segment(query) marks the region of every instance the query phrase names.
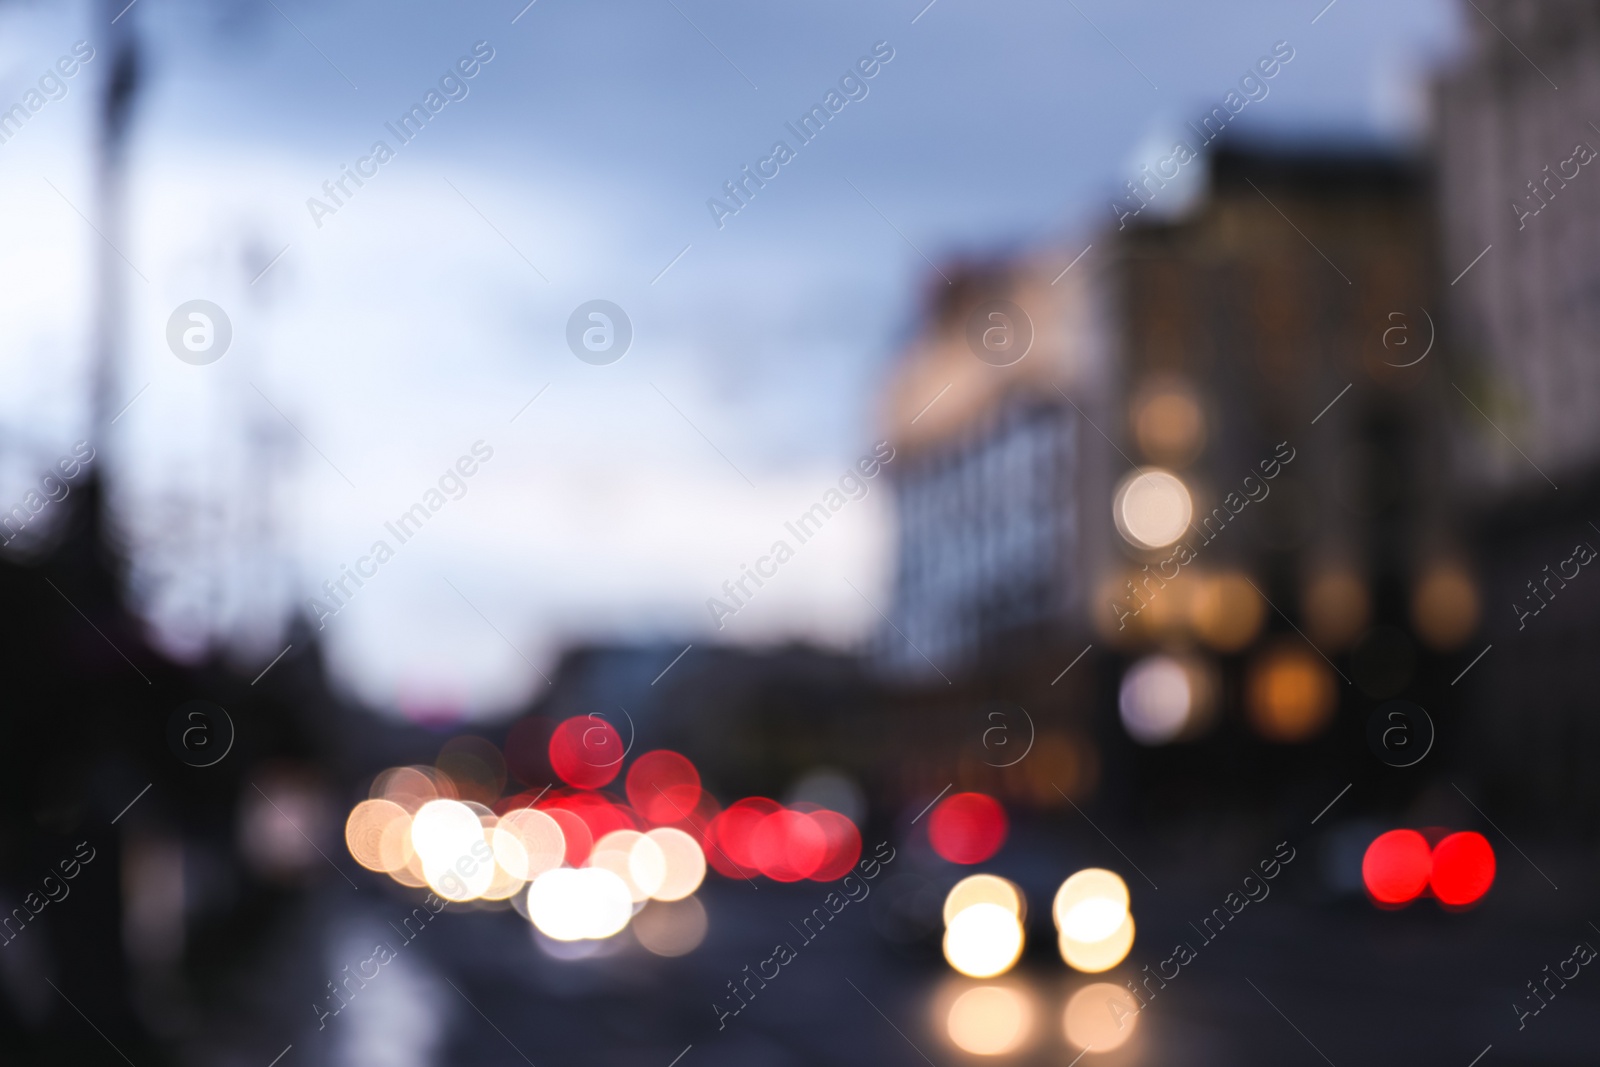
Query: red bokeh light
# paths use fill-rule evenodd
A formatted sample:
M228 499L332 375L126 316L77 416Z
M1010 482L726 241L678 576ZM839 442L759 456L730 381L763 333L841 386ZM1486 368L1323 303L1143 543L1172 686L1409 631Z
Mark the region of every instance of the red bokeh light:
M735 879L749 879L760 873L753 868L745 868L733 862L727 855L715 836L709 836L704 851L708 866L725 877Z
M1432 871L1429 883L1435 896L1445 905L1459 907L1470 905L1481 899L1493 883L1496 869L1495 855L1488 841L1480 834L1468 831L1451 834L1440 841L1432 850Z
M700 776L691 761L678 753L666 750L655 750L639 756L629 768L626 778L626 793L633 807L652 825L669 825L685 821L693 815L702 793Z
M709 790L702 788L698 802L694 808L688 812L687 818L669 820L656 825L675 828L690 834L701 846L703 852L710 852L713 826L721 811L721 806Z
M794 882L811 876L828 857L828 841L821 826L807 813L785 809L766 815L755 826L749 840L748 850L758 870L775 881Z
M982 793L963 793L950 796L936 806L929 819L929 839L936 853L947 861L963 864L980 863L992 857L1004 843L1008 827L1005 811L996 800Z
M610 783L620 771L624 754L624 746L616 730L597 714L572 718L561 723L552 734L549 747L550 764L555 773L566 783L579 788L594 789Z
M619 829L640 830L640 822L631 808L615 802L609 795L597 792L573 790L547 795L543 806L546 810L557 809L566 810L579 817L585 824L593 840L597 841L606 834Z
M563 833L565 842L565 862L572 867L581 867L592 851L594 839L585 821L573 811L560 807L541 807L540 809L556 821Z
M1427 886L1433 870L1433 858L1427 842L1416 830L1398 829L1381 834L1369 845L1363 858L1362 873L1364 884L1375 901L1386 905L1404 904L1418 897Z
M813 880L821 882L833 881L849 873L860 857L862 845L858 829L848 818L837 812L824 809L809 813L809 817L819 826L827 844L827 853L819 865L810 875Z
M712 847L707 854L708 861L718 872L728 876L745 878L761 872L750 849L756 826L767 816L782 809L780 804L768 798L752 797L738 800L717 816L713 822L710 835Z

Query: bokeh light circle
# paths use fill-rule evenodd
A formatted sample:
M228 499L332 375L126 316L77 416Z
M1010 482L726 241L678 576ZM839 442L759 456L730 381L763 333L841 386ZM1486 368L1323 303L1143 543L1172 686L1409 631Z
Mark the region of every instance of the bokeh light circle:
M376 777L370 792L370 797L386 799L398 804L409 813L415 814L426 801L441 798L441 793L433 778L421 768L411 767L397 767L385 771Z
M448 902L472 901L492 885L494 880L494 853L483 835L483 822L477 810L459 800L429 800L411 820L411 848L416 848L426 886Z
M598 839L587 862L589 867L608 870L618 876L628 888L631 903L638 903L648 899L660 886L665 877L666 869L665 856L657 843L638 831L624 829L611 832Z
M1142 451L1155 461L1182 467L1193 459L1204 445L1206 434L1205 417L1197 396L1188 384L1172 377L1141 386L1132 409L1131 423L1135 440Z
M675 901L651 901L632 921L631 928L635 937L646 950L660 957L676 957L689 954L703 942L708 928L707 914L700 901L691 896Z
M460 857L473 855L475 844L481 843L483 829L478 814L466 805L455 800L437 799L423 804L412 819L411 831L412 845L425 867L451 868Z
M495 851L497 861L510 872L526 880L531 880L546 871L561 866L566 858L565 836L560 824L547 812L529 808L520 808L509 811L501 818L498 829L514 838L521 849L520 857L506 846L506 856L502 856L502 845L497 837ZM522 865L520 870L514 868L519 859Z
M496 826L485 830L485 838L493 858L489 864L492 868L492 876L488 885L479 893L480 899L488 901L503 901L519 894L527 883L526 876L514 872L528 869L526 852L517 836Z
M1117 529L1124 538L1138 548L1152 550L1164 547L1177 541L1188 528L1194 510L1191 495L1181 479L1167 470L1152 468L1130 474L1119 486L1114 497L1113 514Z
M755 860L751 847L756 828L765 817L782 809L776 801L763 797L750 797L736 801L718 815L712 824L711 843L707 856L709 862L721 873L730 877L746 877L761 872Z
M937 805L929 817L929 838L934 851L945 860L961 864L976 864L991 858L1004 843L1009 825L1002 806L991 797L980 793L968 792L951 795Z
M633 913L633 905L627 885L617 874L602 868L590 867L580 869L560 868L546 872L534 880L528 891L527 910L534 926L542 933L558 942L607 938L619 932L627 925Z
M1027 1039L1032 1029L1033 1017L1032 1005L1020 991L999 986L979 986L963 992L951 1005L947 1013L946 1026L950 1041L963 1051L976 1055L989 1056L1003 1055L1016 1051Z
M822 832L826 846L826 852L823 860L809 876L813 881L824 882L833 881L846 875L853 869L861 855L862 845L859 831L853 822L843 814L831 810L823 809L807 813Z
M1387 905L1403 904L1418 897L1429 883L1434 860L1427 842L1416 830L1398 829L1379 835L1368 847L1363 857L1362 870L1363 882L1374 900Z
M663 876L651 895L655 900L670 902L686 898L695 892L703 881L706 870L706 858L698 842L686 832L671 827L658 827L647 832L645 836L655 844L661 852L665 866Z
M1411 613L1414 628L1426 644L1438 651L1448 651L1461 645L1476 629L1481 617L1481 603L1476 584L1469 573L1457 563L1442 563L1429 568L1417 583L1412 596Z
M1475 903L1485 895L1493 883L1496 871L1495 854L1488 841L1479 833L1469 831L1449 834L1432 848L1432 866L1429 884L1434 894L1442 904L1454 907L1464 907Z
M1346 566L1329 566L1319 571L1310 578L1303 593L1303 612L1310 639L1325 650L1342 650L1352 645L1368 625L1371 615L1371 600L1366 583L1358 572Z
M1139 1006L1132 994L1125 987L1105 982L1096 982L1079 989L1068 1001L1063 1012L1063 1031L1067 1041L1075 1047L1102 1053L1118 1048L1132 1037L1136 1028Z
M694 765L684 756L668 750L655 750L638 756L629 768L625 780L626 792L630 803L649 823L657 825L678 823L690 818L699 802L702 790L700 777Z
M563 808L552 808L539 809L555 822L562 833L565 846L564 862L573 867L580 867L584 865L593 847L594 837L586 822L574 812Z
M765 816L755 827L750 839L749 852L760 872L778 882L791 882L810 877L828 857L828 842L821 827L806 813L789 809L783 809Z
M947 926L956 915L968 907L980 903L996 904L1006 909L1022 922L1025 916L1023 895L1015 884L1004 878L991 874L983 873L968 876L957 882L946 896L943 908L943 921Z
M659 892L667 876L667 860L664 851L653 837L641 834L629 850L627 856L627 881L635 894L634 901L638 902L653 897Z
M1337 699L1337 691L1332 670L1315 651L1295 644L1281 644L1265 653L1252 664L1246 688L1246 702L1250 720L1258 732L1267 740L1282 743L1295 743L1307 740L1322 730L1331 719Z
M1140 660L1127 671L1120 686L1118 702L1120 718L1131 737L1146 745L1164 744L1179 737L1188 725L1194 706L1194 694L1189 673L1180 661L1167 655L1153 655Z
M411 843L411 816L405 815L386 824L379 841L380 869L389 874L402 884L418 887L423 884L420 880L413 882L403 878L401 873L417 862L415 851Z
M550 737L549 756L552 769L567 785L587 789L596 789L611 783L622 767L624 747L620 736L612 725L596 714L571 718L561 723Z
M1058 941L1059 951L1065 963L1082 973L1099 973L1109 970L1122 962L1130 952L1135 938L1135 924L1131 914L1125 914L1122 922L1111 935L1095 941L1081 941L1070 937L1065 933L1060 934Z
M584 790L573 790L548 799L546 805L547 809L563 808L578 816L588 828L593 839L597 840L614 830L640 830L639 821L629 807L616 803L608 794Z
M1024 939L1022 927L1013 913L998 904L978 903L965 908L952 919L946 930L943 946L946 961L958 972L974 978L991 978L1004 973L1014 965L1022 951Z
M403 865L406 857L396 855L392 847L386 855L384 846L386 833L392 837L391 826L409 824L411 818L400 805L385 799L370 799L358 803L352 810L345 825L345 840L352 858L363 867L376 872L385 873Z
M1123 923L1129 912L1130 896L1125 881L1114 872L1100 868L1088 868L1076 872L1062 883L1052 903L1052 914L1058 930L1065 936L1075 941L1090 943L1101 941L1113 935Z
M1199 580L1189 606L1191 624L1201 640L1216 651L1230 653L1241 651L1254 641L1265 619L1266 605L1246 575L1235 572L1228 572Z

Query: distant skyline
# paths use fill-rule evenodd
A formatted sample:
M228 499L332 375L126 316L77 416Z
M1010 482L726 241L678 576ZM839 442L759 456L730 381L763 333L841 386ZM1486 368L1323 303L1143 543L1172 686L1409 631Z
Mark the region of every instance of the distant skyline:
M718 631L705 604L879 439L878 389L936 268L960 256L1073 246L1116 222L1111 206L1176 129L1216 108L1281 40L1295 52L1224 136L1401 143L1422 128L1425 77L1459 45L1456 4L1420 3L1021 4L997 10L965 0L759 9L706 0L643 0L604 7L555 0L410 8L281 2L222 12L190 2L144 0L128 12L149 52L131 151L127 353L117 391L133 401L109 432L85 432L86 300L96 246L87 155L103 54L0 148L0 181L14 220L0 255L0 312L9 326L0 367L0 499L17 498L43 474L27 464L88 437L134 540L137 600L170 649L193 653L218 629L241 640L261 667L282 649L281 612L307 603L477 440L495 456L322 631L339 683L372 704L495 713L525 698L574 640L761 641L797 636L845 646L872 630L887 597L890 496L879 479ZM0 107L10 106L77 40L102 41L101 8L79 2L56 8L0 5ZM231 319L232 347L208 366L181 362L166 346L168 316L191 299L213 300ZM625 357L603 366L576 358L565 337L574 309L599 298L624 308L634 336ZM787 162L774 159L773 142L832 90L847 102ZM721 227L706 202L766 159L768 178ZM404 142L387 130L416 103L430 114ZM894 55L868 79L856 65L882 43Z

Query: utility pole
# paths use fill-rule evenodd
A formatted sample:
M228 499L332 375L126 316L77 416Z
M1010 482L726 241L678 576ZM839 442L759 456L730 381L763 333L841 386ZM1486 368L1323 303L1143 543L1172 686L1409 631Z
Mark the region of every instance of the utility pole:
M100 447L122 399L118 393L126 312L124 273L128 268L116 251L126 240L126 149L133 105L141 81L140 58L132 23L134 5L122 0L103 0L96 6L106 31L104 41L110 68L101 98L94 144L95 216L105 240L98 244L92 297L95 315L91 372L91 439Z

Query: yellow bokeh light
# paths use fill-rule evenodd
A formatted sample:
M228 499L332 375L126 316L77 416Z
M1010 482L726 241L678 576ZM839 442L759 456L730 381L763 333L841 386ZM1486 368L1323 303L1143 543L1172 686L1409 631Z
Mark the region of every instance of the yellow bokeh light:
M1058 943L1063 960L1076 970L1086 973L1100 973L1115 967L1127 957L1135 940L1135 925L1132 915L1127 914L1120 925L1111 935L1096 941L1078 941L1063 933L1059 936Z
M667 876L667 861L664 851L654 839L646 835L641 835L628 851L627 866L630 891L637 892L635 903L651 898L660 890Z
M991 978L1004 973L1012 967L1020 956L1024 939L1022 927L1013 913L998 904L978 903L963 909L948 924L943 943L946 961L958 972L974 978Z
M384 873L404 864L403 855L399 864L393 863L394 855L386 856L383 847L385 835L391 833L391 827L397 824L409 824L410 817L400 805L384 799L370 799L358 803L352 810L345 825L345 838L348 849L353 859L368 870Z
M1192 390L1182 381L1169 379L1155 381L1141 388L1132 410L1132 426L1136 443L1143 453L1156 462L1182 466L1193 460L1205 443L1205 419L1199 403Z
M657 956L676 957L689 953L701 944L707 932L708 922L705 910L701 902L691 896L679 900L667 901L653 900L633 920L631 926L635 937L646 950Z
M489 885L481 894L481 899L493 901L507 900L516 895L526 883L526 876L517 872L527 870L526 852L515 835L497 825L485 831L485 837L493 857L493 875Z
M492 886L497 868L492 862L482 862L470 857L453 865L437 865L423 864L423 876L429 889L442 899L457 903L469 901L483 896Z
M946 1018L947 1031L952 1044L971 1054L989 1056L1003 1055L1016 1051L1027 1039L1032 1029L1033 1009L1028 999L1019 990L998 986L980 986L963 992L951 1005Z
M637 903L648 899L655 890L659 889L666 876L666 863L664 853L656 842L637 831L623 829L606 834L597 842L587 863L589 867L605 869L617 875L627 887L632 901Z
M514 839L521 852L513 849L509 842L504 847L504 854L498 837L495 849L496 860L510 873L529 881L545 871L561 867L565 856L565 835L554 818L544 812L530 808L509 810L501 819L497 828Z
M1238 573L1224 573L1199 579L1189 607L1191 624L1202 641L1219 652L1237 652L1252 644L1265 620L1266 604L1246 576Z
M1130 898L1126 883L1114 872L1099 867L1079 870L1063 882L1053 900L1052 913L1059 932L1075 941L1089 943L1101 941L1113 935L1121 926L1129 914Z
M520 837L511 827L503 823L486 833L497 866L508 874L523 881L529 880L529 860L527 850Z
M1270 741L1289 743L1305 741L1319 732L1331 719L1337 698L1337 691L1331 668L1312 650L1292 643L1280 645L1262 655L1252 666L1246 689L1246 704L1252 723L1260 734Z
M962 879L948 892L943 909L943 920L947 926L955 916L968 907L981 902L999 905L1010 912L1021 922L1025 920L1025 904L1023 896L1017 886L1008 880L991 874L975 874Z
M1335 650L1349 648L1367 628L1371 615L1370 597L1365 583L1357 572L1348 568L1336 567L1321 571L1308 581L1303 596L1303 611L1309 636L1319 647Z
M1192 498L1182 480L1168 471L1153 468L1137 472L1127 477L1116 490L1112 514L1119 533L1135 547L1150 550L1158 549L1176 542L1188 528L1193 512Z
M1126 988L1110 983L1101 982L1088 985L1076 992L1069 1000L1063 1012L1063 1031L1067 1041L1076 1047L1100 1053L1118 1048L1132 1037L1137 1025L1138 1002Z
M427 881L424 875L421 858L415 853L407 840L406 847L408 857L403 866L397 868L389 873L391 878L401 885L411 888L422 888L427 886Z
M1429 567L1413 591L1411 610L1413 624L1419 636L1434 650L1447 651L1460 646L1476 629L1481 615L1481 606L1476 584L1464 569L1452 562Z
M413 815L425 802L440 798L441 794L434 781L423 769L414 767L389 768L376 777L369 795L375 799L386 799L399 805Z
M705 856L698 842L689 834L676 828L664 827L650 830L645 836L659 847L665 864L663 876L650 896L657 901L677 901L688 897L695 892L704 880L706 869Z
M415 861L415 852L411 844L411 815L406 815L385 824L378 846L381 869L398 878L397 873L405 869Z
M490 885L483 891L478 899L489 901L500 901L509 900L519 894L526 884L523 880L512 877L496 866Z

